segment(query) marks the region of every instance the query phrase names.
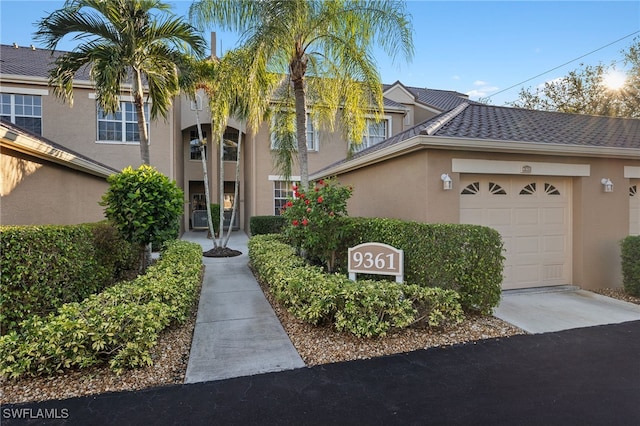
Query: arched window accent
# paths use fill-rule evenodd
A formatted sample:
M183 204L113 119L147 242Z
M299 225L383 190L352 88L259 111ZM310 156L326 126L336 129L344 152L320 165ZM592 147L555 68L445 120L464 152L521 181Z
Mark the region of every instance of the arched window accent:
M473 195L478 193L480 188L479 183L480 182L473 182L465 187L460 194L465 195Z
M536 184L537 183L533 182L524 187L520 192L519 194L522 195L532 195L536 193Z
M631 197L638 196L638 189L637 185L632 185L629 189L629 194Z
M507 194L503 187L502 187L498 184L493 182L489 182L489 190L491 194L498 195L505 195Z
M548 195L561 195L559 191L554 185L547 183L545 183L545 193Z

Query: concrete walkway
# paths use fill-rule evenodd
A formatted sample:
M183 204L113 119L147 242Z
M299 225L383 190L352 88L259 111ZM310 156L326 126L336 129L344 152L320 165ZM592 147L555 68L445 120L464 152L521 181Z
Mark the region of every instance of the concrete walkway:
M184 383L192 383L224 379L292 369L305 366L255 279L248 266L248 236L242 231L233 231L227 247L243 252L241 256L229 258L213 258L203 257L205 272L189 360ZM205 251L213 248L213 241L207 238L207 231L189 231L183 235L182 239L199 243Z
M500 305L493 311L495 316L520 328L529 333L545 333L578 328L620 323L640 320L640 305L621 301L571 286L560 286L556 287L537 288L518 290L503 290Z

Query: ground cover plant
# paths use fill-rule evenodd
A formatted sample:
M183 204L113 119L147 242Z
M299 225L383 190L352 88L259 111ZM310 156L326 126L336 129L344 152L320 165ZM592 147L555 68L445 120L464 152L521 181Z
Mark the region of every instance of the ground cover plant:
M83 368L105 363L114 371L119 373L128 368L146 366L152 363L150 351L156 343L159 333L171 324L180 324L186 320L198 294L202 271L202 251L200 245L182 241L173 241L168 243L159 260L142 275L133 280L119 283L98 294L90 296L82 301L64 304L55 312L43 317L35 315L20 323L20 328L0 337L0 375L15 378L27 375L51 375L70 368Z
M455 291L436 288L426 288L414 285L391 282L365 280L354 282L341 274L326 274L322 268L308 264L295 253L295 249L282 241L281 236L261 235L250 238L249 247L249 258L258 278L267 284L277 300L285 306L293 316L314 325L331 324L339 331L345 331L360 337L384 336L391 328L401 328L420 323L435 327L462 321L463 312L458 300L459 296Z

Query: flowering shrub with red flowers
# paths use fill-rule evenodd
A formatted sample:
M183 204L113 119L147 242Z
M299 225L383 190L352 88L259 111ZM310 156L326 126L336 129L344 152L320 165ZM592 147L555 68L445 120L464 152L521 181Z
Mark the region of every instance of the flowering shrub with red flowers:
M352 193L352 187L339 186L333 178L313 183L306 191L294 184L292 188L295 196L285 204L282 214L286 219L285 234L292 245L305 254L308 259L322 263L328 271L333 272L335 265L335 252L345 231L345 224L339 219L347 215L347 202Z

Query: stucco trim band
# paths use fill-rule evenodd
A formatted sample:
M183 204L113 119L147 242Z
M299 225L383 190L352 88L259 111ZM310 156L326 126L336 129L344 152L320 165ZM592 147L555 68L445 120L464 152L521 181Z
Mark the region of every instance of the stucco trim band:
M452 172L461 173L494 174L519 175L571 176L584 177L590 176L590 165L586 164L578 164L520 161L508 161L454 158L452 161Z
M624 178L640 178L640 167L634 166L624 166Z

